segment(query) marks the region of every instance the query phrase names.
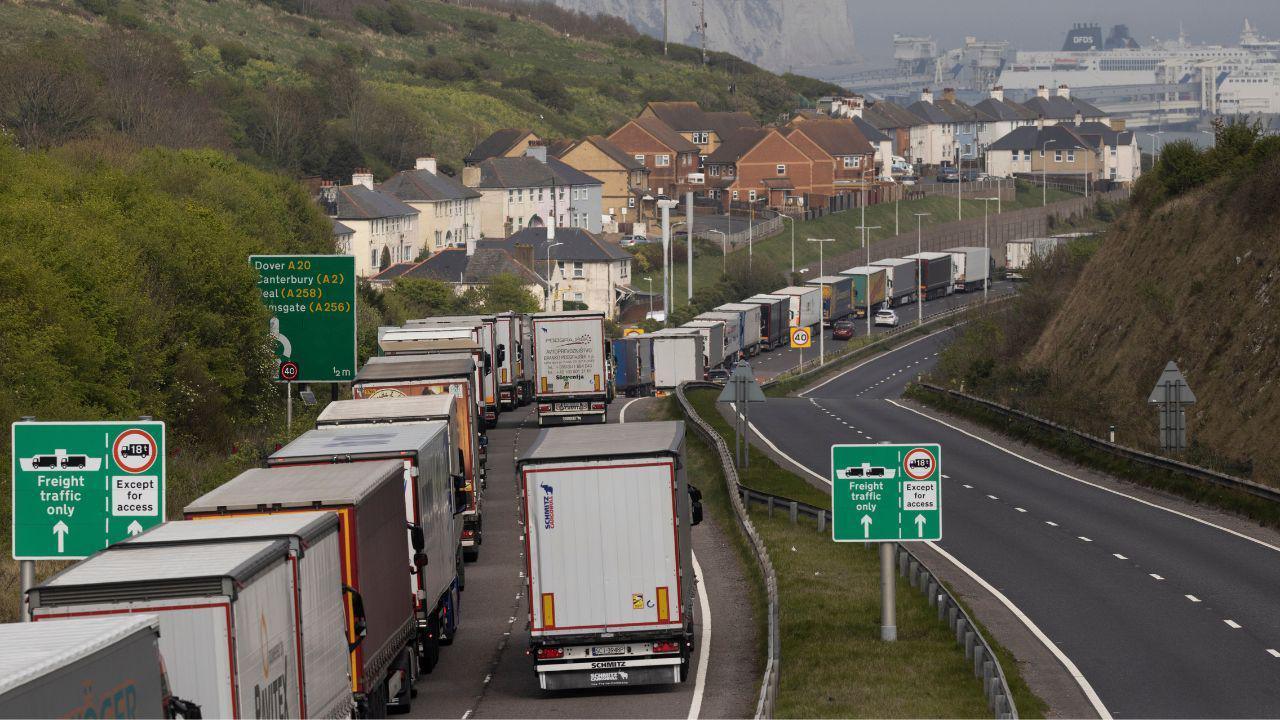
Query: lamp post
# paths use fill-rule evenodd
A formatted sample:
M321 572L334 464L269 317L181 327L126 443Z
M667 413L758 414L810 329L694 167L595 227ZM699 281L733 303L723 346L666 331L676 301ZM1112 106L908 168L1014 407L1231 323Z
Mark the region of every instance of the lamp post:
M550 306L552 290L551 275L551 251L554 247L564 244L556 242L547 244L546 255L546 279L547 287L544 306L544 312L550 312Z
M999 198L984 197L978 199L984 201L984 246L987 252L988 263L987 276L984 280L983 285L983 302L986 303L988 298L988 291L990 267L990 253L988 223L988 210L990 201L995 201L999 202Z
M963 177L962 170L963 162L963 158L958 147L956 148L956 173L957 195L957 220L962 220L962 199Z
M918 247L917 252L918 254L922 252L922 217L931 215L931 213L919 213L913 213L917 219L917 243ZM918 313L918 324L923 324L923 300L917 297ZM917 275L918 273L917 285L919 281L919 262L917 262Z
M656 203L661 211L663 250L663 284L664 306L664 325L669 324L671 309L671 300L673 293L673 281L671 276L672 270L673 256L671 244L670 217L670 210L678 205L674 200L660 200Z
M1152 167L1154 170L1157 156L1157 136L1164 134L1164 131L1157 131L1153 133L1143 133L1151 138L1151 147Z
M654 313L653 308L653 281L651 277L646 277L645 279L648 284L649 294L648 293L649 305L649 310L648 319L653 319L652 317Z
M862 242L865 249L865 266L870 267L870 257L868 231L876 229L880 229L880 226L871 226L869 227L864 224L856 228L862 231ZM868 338L871 333L871 312L870 289L870 275L868 274L866 282L866 288L865 292L867 302L866 323Z
M721 235L722 239L722 274L727 273L727 236L725 232L717 229L708 229L707 232Z
M808 242L818 243L819 249L819 278L825 277L824 270L824 254L823 250L826 243L836 242L834 238L819 239L809 238ZM820 366L825 364L825 335L823 329L823 320L821 317L818 324L820 355ZM832 298L833 303L834 305L834 298Z
M795 219L785 214L780 214L780 217L790 222L791 232L791 275L794 276L795 272L795 247L794 243L795 239ZM790 275L788 279L790 280Z
M1047 206L1047 167L1048 161L1046 153L1047 147L1056 141L1051 139L1043 142L1040 154L1042 163L1042 207Z

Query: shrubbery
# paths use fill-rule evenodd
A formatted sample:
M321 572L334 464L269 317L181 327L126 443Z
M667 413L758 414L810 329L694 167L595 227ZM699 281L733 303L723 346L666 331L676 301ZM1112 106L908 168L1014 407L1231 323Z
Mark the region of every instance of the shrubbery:
M1280 157L1280 138L1263 136L1260 123L1245 118L1229 122L1219 119L1215 120L1215 142L1212 148L1200 149L1188 140L1177 141L1164 146L1153 168L1141 177L1135 187L1135 203L1149 212L1167 200L1183 194L1219 178L1225 178L1236 187L1256 176L1272 158Z

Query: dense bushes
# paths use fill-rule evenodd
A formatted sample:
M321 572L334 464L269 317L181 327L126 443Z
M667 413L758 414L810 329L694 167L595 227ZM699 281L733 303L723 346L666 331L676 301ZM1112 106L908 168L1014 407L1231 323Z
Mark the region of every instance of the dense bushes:
M1236 188L1257 176L1271 160L1280 156L1280 137L1263 137L1260 122L1250 122L1245 118L1229 122L1219 118L1214 121L1215 141L1213 148L1201 150L1188 140L1181 140L1164 146L1154 167L1140 178L1135 190L1135 198L1138 205L1149 211L1169 199L1179 196L1219 178L1224 178Z
M55 152L22 152L7 141L0 143L0 176L19 179L0 194L0 359L0 423L7 424L23 415L75 419L118 418L149 414L166 421L176 441L195 439L198 444L224 443L263 420L266 404L280 397L271 380L273 356L265 335L266 318L246 256L256 252L331 252L330 227L295 182L253 170L215 151L146 150L133 154L115 147L74 145Z

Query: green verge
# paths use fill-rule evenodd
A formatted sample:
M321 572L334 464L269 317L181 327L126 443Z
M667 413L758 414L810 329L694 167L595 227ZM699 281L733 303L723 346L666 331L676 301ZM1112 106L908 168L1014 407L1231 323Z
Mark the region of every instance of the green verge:
M1244 516L1270 527L1280 527L1280 505L1244 492L1212 484L1174 472L1152 467L1102 451L1068 433L1056 432L1019 418L1007 417L979 404L911 384L903 395L938 410L967 418L995 431L1052 453L1066 460L1100 472L1158 490L1175 494L1194 502L1209 505Z
M792 526L782 512L771 518L764 510L752 510L752 518L769 548L779 583L782 649L780 688L775 713L777 717L989 717L980 681L974 679L963 654L925 599L900 578L897 587L899 642L887 645L879 640L879 556L859 544L834 544L807 521ZM742 482L751 488L829 508L829 495L781 468L759 449L751 448L750 468L742 472ZM1044 703L1028 691L1009 652L997 647L1022 717L1043 717ZM687 394L695 411L725 438L732 438L731 429L716 408L714 390L696 390Z

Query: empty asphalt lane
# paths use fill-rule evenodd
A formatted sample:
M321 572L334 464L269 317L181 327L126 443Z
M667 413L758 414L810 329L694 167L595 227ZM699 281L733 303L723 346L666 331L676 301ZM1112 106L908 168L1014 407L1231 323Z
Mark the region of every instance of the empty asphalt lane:
M1280 659L1268 651L1280 648L1280 630L1274 617L1274 590L1280 586L1280 552L1185 517L1056 474L936 422L882 400L859 399L856 394L884 379L887 369L921 361L923 367L935 350L922 342L867 365L814 392L815 398L770 400L767 411L752 415L756 425L781 450L826 477L830 444L838 442L940 442L943 446L944 541L940 545L1008 596L1078 665L1112 713L1118 716L1275 716L1280 713Z

